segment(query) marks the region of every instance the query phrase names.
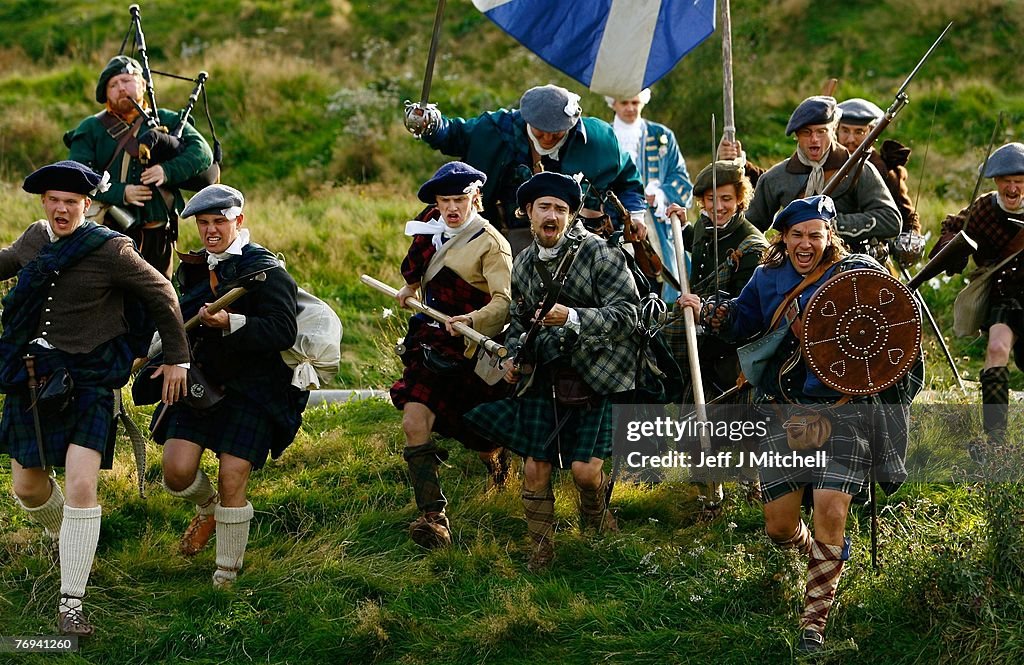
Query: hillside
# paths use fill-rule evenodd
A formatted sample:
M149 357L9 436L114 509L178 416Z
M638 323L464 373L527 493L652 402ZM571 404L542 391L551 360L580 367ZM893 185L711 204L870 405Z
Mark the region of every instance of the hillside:
M387 301L356 283L360 271L397 281L397 261L404 249L399 225L419 210L411 192L445 158L413 140L400 125L402 102L419 96L433 13L432 3L266 0L230 0L219 3L155 0L140 8L153 69L186 75L209 71L209 103L225 153L223 180L246 191L254 224L274 215L272 236L303 284L334 303L346 322L346 361L338 386L386 385L374 339L380 337L372 313ZM732 3L737 127L751 159L768 165L793 149L783 130L792 107L833 75L840 78L837 96L866 96L887 107L899 84L949 20L957 20L952 32L911 84L910 102L888 132L912 148L910 186L928 230L966 203L998 112L1006 113L999 141L1013 140L1024 117L1023 69L1006 66L1002 47L1024 28L1024 17L1006 0L879 1L736 0ZM127 7L112 3L9 0L0 7L0 182L16 183L33 167L64 157L61 134L98 109L92 98L96 75L131 27ZM466 0L449 1L431 98L447 113L465 115L517 103L523 89L552 80L584 93L585 111L610 119L603 100L550 68L495 27ZM657 86L646 115L675 129L692 174L711 157L710 115L721 114L720 40L712 35ZM6 210L27 212L4 216L0 237L12 239L35 213L16 187L4 187L0 199ZM191 84L157 76L158 103L169 109L185 103ZM945 330L959 278L926 295ZM976 373L980 346L970 340L953 341L955 356L965 358L964 373ZM948 381L949 371L937 362L931 373L941 385ZM197 126L210 134L198 108Z
M525 529L517 477L505 491L487 493L477 456L448 441L452 455L441 472L457 545L427 554L408 541L407 527L416 512L401 455L404 440L398 411L384 401L309 408L296 443L252 478L250 495L256 510L244 573L230 593L211 589L212 550L188 561L174 552L190 510L161 489L160 449L151 443L145 477L148 499L138 499L128 441L120 439L114 470L101 476L102 533L87 603L100 631L81 653L64 658L0 653L0 663L400 663L404 665L503 663L790 663L802 588L792 561L768 541L760 507L743 502L741 489L730 483L724 516L701 523L690 483L651 484L626 477L612 498L623 534L600 538L578 531L570 476L556 478L557 558L550 572L530 576L525 569ZM343 368L333 387L387 387L401 369L391 347L404 331L404 316L383 316L392 303L357 282L363 272L396 284L407 243L401 225L420 209L414 187L445 159L409 137L401 125L402 102L419 96L434 7L433 0L145 0L140 7L154 69L181 74L208 70L211 111L225 151L224 180L247 193L246 219L256 241L282 253L298 282L336 307L345 325ZM793 150L782 131L793 106L832 76L840 78L838 97L865 96L886 107L905 76L950 19L957 24L909 89L911 102L888 132L914 149L909 185L932 237L943 215L966 205L996 117L1006 113L999 141L1019 140L1024 114L1024 70L1013 61L1024 26L1020 0L732 0L738 133L753 160L768 164ZM982 483L962 444L981 431L978 396L954 393L930 331L925 332L930 386L949 408L916 410L909 458L931 474L880 500L880 569L870 568L870 512L856 506L848 523L854 551L843 578L827 639L837 648L823 663L1024 663L1024 497L1018 484ZM99 107L92 101L96 76L129 29L128 4L82 0L2 0L0 18L0 247L41 214L38 199L20 191L20 179L36 166L65 157L61 135ZM465 115L517 103L523 89L551 81L585 92L512 41L464 0L449 0L432 96L444 112ZM59 574L54 554L9 498L0 503L0 636L52 633ZM657 86L646 115L675 129L692 175L711 157L710 115L721 115L720 42L713 35ZM946 331L959 278L937 280L923 292ZM950 340L965 376L976 378L984 345L977 340ZM191 84L158 77L157 99L167 109L183 104ZM996 463L1018 480L1024 461L1011 451ZM583 93L586 112L610 119L602 97ZM7 457L0 455L0 496L12 495ZM1024 421L1014 406L1010 439L1024 438ZM185 224L179 246L196 247L195 229ZM208 454L202 465L212 475L216 466Z

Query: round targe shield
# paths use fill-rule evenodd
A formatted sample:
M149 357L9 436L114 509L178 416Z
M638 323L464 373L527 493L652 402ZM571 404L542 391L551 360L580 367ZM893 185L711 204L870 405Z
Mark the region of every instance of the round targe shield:
M885 272L868 269L858 269L836 275L824 283L812 297L802 317L802 352L807 363L815 375L827 386L842 393L858 395L874 394L891 386L905 376L915 361L919 352L922 330L921 316L912 294L903 284Z

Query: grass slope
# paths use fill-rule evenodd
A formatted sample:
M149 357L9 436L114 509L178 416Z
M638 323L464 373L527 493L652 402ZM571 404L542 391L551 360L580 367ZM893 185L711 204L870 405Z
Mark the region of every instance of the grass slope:
M407 539L406 528L416 515L399 450L403 444L398 414L388 403L373 401L311 409L296 444L252 478L251 497L256 509L243 576L230 592L213 590L209 577L214 567L212 548L190 561L176 554L176 542L191 512L160 489L159 448L151 446L145 502L135 494L132 462L126 446L100 487L105 518L87 602L100 632L68 663L581 663L721 663L788 662L801 603L802 565L767 541L759 509L730 497L725 515L711 524L699 523L690 485L620 483L614 501L623 533L600 537L577 531L571 478L556 478L557 558L551 571L534 576L524 570L525 529L517 489L487 494L477 456L456 446L442 475L454 529L455 547L426 554ZM883 503L880 540L882 569L870 571L868 516L855 508L848 527L855 543L828 632L836 663L853 655L877 663L1016 662L1024 656L1020 561L1009 574L1015 585L996 573L986 548L978 485L911 485ZM48 634L59 585L59 570L39 531L17 510L0 513L0 624L5 635ZM43 657L20 656L18 662L44 662ZM0 479L0 491L9 492L7 476Z

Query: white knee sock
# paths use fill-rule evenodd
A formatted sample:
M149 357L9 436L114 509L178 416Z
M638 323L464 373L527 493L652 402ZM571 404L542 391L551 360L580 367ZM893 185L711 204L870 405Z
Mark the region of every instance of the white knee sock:
M43 526L46 534L54 542L58 541L61 529L64 513L64 497L59 485L53 478L49 478L51 493L47 500L39 506L30 508L15 497L21 507L28 515L31 520Z
M61 528L59 546L61 574L61 594L80 598L84 595L91 570L99 538L102 511L101 506L86 508L76 508L65 505L63 523Z
M165 478L164 483L165 489L173 496L184 499L197 505L199 514L206 515L213 514L218 503L216 499L216 493L204 471L201 468L197 470L195 479L190 486L180 491L173 490L167 486Z
M226 507L218 504L215 509L216 531L216 563L218 567L213 576L214 585L219 586L233 582L242 566L248 540L250 520L253 516L253 505L248 501L244 507Z

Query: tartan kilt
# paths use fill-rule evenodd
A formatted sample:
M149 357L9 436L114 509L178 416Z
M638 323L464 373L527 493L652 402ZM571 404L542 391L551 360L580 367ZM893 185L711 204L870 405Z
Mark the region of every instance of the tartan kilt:
M390 391L392 402L399 411L408 403L421 403L435 414L433 430L442 436L457 440L467 448L480 452L488 452L500 448L500 444L464 424L463 415L469 410L483 403L502 398L508 394L509 385L502 380L490 387L473 372L474 361L464 360L464 367L451 374L439 374L425 366L421 349L408 351L405 357L406 366L402 378L393 384Z
M607 459L611 454L614 434L612 401L604 396L596 407L578 408L555 405L553 399L533 389L528 394L517 398L509 398L480 405L466 414L465 419L471 426L521 456L551 463L565 469L570 468L573 461L589 462L592 457ZM544 446L557 425L555 409L560 420L569 414L569 418L554 441Z
M826 452L827 464L824 468L806 468L762 467L758 469L765 502L778 499L809 484L815 489L836 490L853 496L859 493L867 480L872 461L869 439L869 419L859 410L838 416L832 413L832 435L822 449ZM762 404L757 407L761 418L767 420L768 435L760 441L759 452L776 452L789 456L792 452L788 445L786 432L783 427L783 418L779 417L777 411L769 405Z
M1024 306L1017 298L1007 297L999 297L992 293L993 298L984 327L986 331L994 324L1001 323L1009 326L1017 338L1013 348L1015 362L1019 369L1024 369Z
M101 469L111 469L113 459L115 435L113 391L108 388L75 386L71 403L59 414L39 415L45 455L49 467L64 467L68 447L70 443L101 452ZM27 391L16 390L6 394L0 419L0 452L5 450L25 468L41 467L41 463L32 412L30 408L31 401Z
M161 445L168 439L174 438L186 440L213 451L218 455L225 453L250 461L254 469L262 468L271 452L275 439L280 440L280 429L262 406L228 387L225 398L213 408L203 411L194 410L180 402L168 407L161 405L154 413L150 428L157 427L153 432L153 439ZM165 408L170 409L157 426L161 413Z

